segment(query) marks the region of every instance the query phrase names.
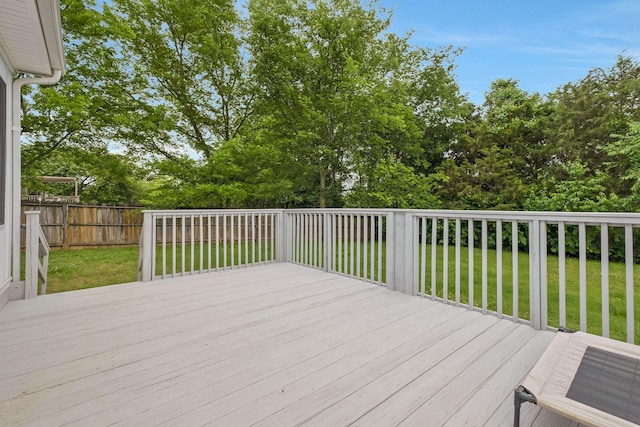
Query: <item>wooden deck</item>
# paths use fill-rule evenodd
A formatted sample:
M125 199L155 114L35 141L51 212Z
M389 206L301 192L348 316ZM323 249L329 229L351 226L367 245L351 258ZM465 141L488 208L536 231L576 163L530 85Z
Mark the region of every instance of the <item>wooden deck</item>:
M290 264L272 264L150 283L134 283L65 293L12 302L0 314L0 425L210 425L231 426L254 425L430 425L511 425L513 413L513 391L547 346L554 334L468 310L394 292L366 283ZM523 426L569 424L529 404L523 406Z

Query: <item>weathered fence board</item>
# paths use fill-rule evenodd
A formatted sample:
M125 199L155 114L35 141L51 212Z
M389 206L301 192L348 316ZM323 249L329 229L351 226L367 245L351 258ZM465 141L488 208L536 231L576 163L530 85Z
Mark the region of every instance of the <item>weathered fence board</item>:
M22 206L23 227L22 232L22 244L24 248L25 230L25 211L37 210L41 212L40 223L49 244L53 248L81 248L130 245L136 247L139 243L139 239L142 226L142 208L134 207L102 206L94 206L58 203L36 203L23 201Z

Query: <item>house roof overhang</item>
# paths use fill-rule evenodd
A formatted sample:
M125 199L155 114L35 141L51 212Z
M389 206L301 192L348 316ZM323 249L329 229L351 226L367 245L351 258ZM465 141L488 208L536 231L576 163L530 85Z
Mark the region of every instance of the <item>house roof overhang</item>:
M65 71L65 64L61 30L60 7L59 0L1 0L0 5L0 54L8 63L9 67L14 74L20 72L42 76L52 76L55 70Z

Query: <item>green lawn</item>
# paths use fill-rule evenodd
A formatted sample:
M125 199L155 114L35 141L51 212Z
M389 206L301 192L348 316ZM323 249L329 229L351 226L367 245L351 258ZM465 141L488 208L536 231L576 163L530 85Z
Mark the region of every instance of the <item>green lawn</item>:
M54 250L50 252L49 259L47 293L53 293L137 281L138 247L119 247L114 248L79 249L69 250Z
M609 266L609 300L610 336L617 339L626 340L625 264L611 262ZM602 311L601 282L601 263L597 261L587 261L587 331L596 334L601 334ZM579 330L579 260L572 258L566 258L566 327ZM548 325L559 326L559 258L550 255L547 259L548 303ZM529 319L529 256L525 253L518 253L518 307L518 317ZM503 266L502 273L503 313L511 315L513 297L512 253L504 250L502 256ZM487 309L497 312L497 251L489 250L487 254L488 289L487 296ZM481 307L482 275L482 253L480 249L474 249L474 304ZM634 265L635 329L636 342L640 342L640 265ZM461 248L461 302L468 303L468 248ZM448 284L448 299L455 299L455 247L449 247ZM443 268L442 261L442 247L437 248L437 293L440 298L443 292L442 285ZM431 247L427 246L426 280L427 292L431 293Z
M262 242L262 244L243 243L239 246L236 241L232 246L229 242L226 246L220 244L216 247L215 241L211 243L211 254L209 254L209 244L202 245L198 244L193 245L187 244L184 247L184 263L183 260L183 252L181 244L177 244L175 248L175 270L176 274L181 274L182 272L197 271L201 269L210 269L221 268L225 266L232 266L243 265L261 261L270 260L273 246L270 242ZM174 269L174 261L173 246L168 243L165 255L166 259L166 274L171 275ZM155 275L162 275L163 253L159 244L156 250L156 256Z
M79 250L58 250L50 252L47 293L51 293L137 281L138 247L123 247ZM624 263L609 263L609 303L611 336L620 339L626 339L625 274ZM601 334L601 308L600 265L599 261L587 261L587 331L597 334ZM577 259L566 259L567 328L579 329L579 264ZM549 324L557 327L559 320L558 258L550 256L548 260L548 294ZM519 270L518 279L519 283L518 314L521 318L529 318L529 259L527 254L521 252L518 258ZM504 250L502 277L503 304L502 312L510 315L512 311L512 253ZM497 311L497 274L496 251L488 250L488 310ZM482 267L481 250L474 249L474 304L480 307L482 300ZM241 249L235 244L233 250L233 265L259 258L258 247L242 245ZM468 248L461 248L461 303L468 303ZM634 273L636 302L635 307L635 329L636 341L640 343L640 305L638 301L640 289L640 265L634 265ZM447 295L450 300L455 299L455 249L450 245L449 252ZM425 287L428 294L431 289L431 246L426 246L425 280L419 279L421 290ZM437 247L437 296L442 297L443 285L442 247ZM194 270L200 270L200 245L195 245L193 249L194 257L193 262ZM185 249L185 271L191 271L191 246L187 245ZM176 273L182 272L182 254L179 244L176 251ZM170 246L167 251L167 273L171 274L173 257ZM163 256L158 248L156 267L156 275L162 274L161 260ZM223 248L221 244L217 253L219 267L225 265ZM269 258L271 254L270 246L262 244L261 248L262 258ZM208 245L203 248L203 268L208 268ZM232 265L231 246L227 245L226 265ZM213 243L211 252L212 268L216 267L216 251ZM382 279L385 280L385 253L383 244L382 263ZM364 276L364 262L360 261L360 275ZM371 245L369 245L366 257L369 265ZM349 268L349 252L347 252L347 273ZM373 256L377 263L377 246ZM378 280L376 265L374 278ZM364 249L361 245L361 254L364 258Z

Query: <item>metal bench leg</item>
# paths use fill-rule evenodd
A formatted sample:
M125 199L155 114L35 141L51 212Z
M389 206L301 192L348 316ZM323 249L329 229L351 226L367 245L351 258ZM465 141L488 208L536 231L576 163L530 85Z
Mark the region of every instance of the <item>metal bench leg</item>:
M537 402L535 397L527 390L522 386L520 386L515 389L514 394L514 427L520 427L520 411L522 402L528 402L536 404Z

